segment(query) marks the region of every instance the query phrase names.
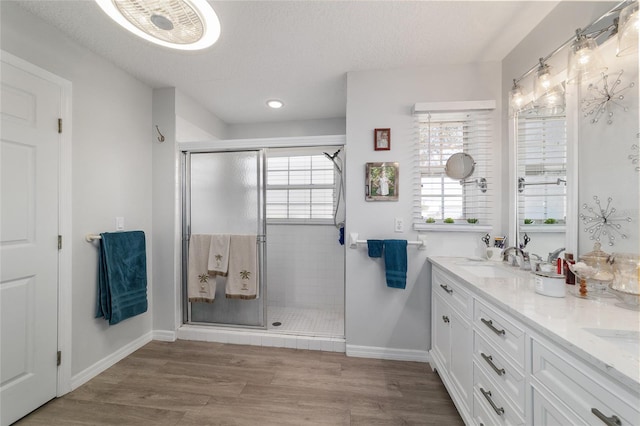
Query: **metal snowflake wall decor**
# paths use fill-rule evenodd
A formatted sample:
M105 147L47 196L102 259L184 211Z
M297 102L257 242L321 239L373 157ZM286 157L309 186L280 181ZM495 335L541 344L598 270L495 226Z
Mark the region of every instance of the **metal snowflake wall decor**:
M628 158L631 160L632 164L636 165L635 169L636 171L640 171L640 165L639 167L640 159L640 148L637 144L633 144L631 148L632 154L628 155Z
M593 116L591 120L592 125L598 122L606 114L608 124L612 124L614 115L613 106L621 107L625 112L629 109L620 103L625 99L622 92L635 86L635 82L630 82L626 87L620 87L622 82L620 78L623 73L622 69L618 74L614 82L609 87L608 75L603 73L601 79L598 83L591 83L588 87L584 99L581 101L584 117Z
M615 241L616 235L623 239L627 239L627 235L621 232L622 225L615 222L631 222L631 217L624 217L614 216L616 209L611 206L612 200L610 196L605 208L602 207L598 196L593 196L597 207L590 207L585 203L581 208L589 213L580 213L580 218L585 226L584 231L591 234L589 238L592 240L600 241L600 239L606 237L608 240L608 245L613 246Z

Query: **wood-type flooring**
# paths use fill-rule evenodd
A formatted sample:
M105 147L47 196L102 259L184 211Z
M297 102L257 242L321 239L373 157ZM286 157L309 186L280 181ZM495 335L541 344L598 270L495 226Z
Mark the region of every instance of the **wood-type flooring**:
M432 372L428 364L347 357L338 353L189 341L163 342L153 341L74 391L45 405L19 421L16 425L182 425L186 426L229 425L463 425L462 421L437 374Z

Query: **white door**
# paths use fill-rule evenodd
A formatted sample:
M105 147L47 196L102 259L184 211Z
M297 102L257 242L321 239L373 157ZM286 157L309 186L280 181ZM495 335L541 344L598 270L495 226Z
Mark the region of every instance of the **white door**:
M61 87L10 64L1 62L0 110L1 119L0 138L0 401L0 426L8 425L56 396L57 381L57 348L58 245L59 138L57 124L61 108Z

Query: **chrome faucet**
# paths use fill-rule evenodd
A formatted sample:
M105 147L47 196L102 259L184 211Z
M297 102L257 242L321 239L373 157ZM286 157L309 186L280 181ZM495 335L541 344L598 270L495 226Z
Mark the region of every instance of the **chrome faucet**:
M549 253L547 261L552 264L557 260L561 252L565 250L564 246L563 248L560 248L554 251Z
M504 249L501 254L503 258L503 261L507 261L512 266L520 266L517 260L518 253L522 258L522 264L524 264L526 259L528 261L528 255L520 248L515 246L511 246ZM509 258L509 254L510 250L515 252L512 259Z

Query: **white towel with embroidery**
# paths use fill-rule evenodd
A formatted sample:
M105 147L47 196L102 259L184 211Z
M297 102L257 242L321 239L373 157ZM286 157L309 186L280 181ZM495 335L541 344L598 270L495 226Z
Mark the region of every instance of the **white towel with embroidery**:
M217 276L215 275L227 276L229 260L229 248L230 234L215 234L211 236L211 241L208 259L208 269L210 275Z
M208 267L208 261L211 242L211 235L199 234L192 234L190 238L189 247L188 272L188 298L189 302L200 302L213 303L215 298L216 286L215 277L209 276Z
M231 235L230 239L229 264L228 274L226 286L226 297L237 299L255 299L259 296L258 282L257 234L251 235Z

